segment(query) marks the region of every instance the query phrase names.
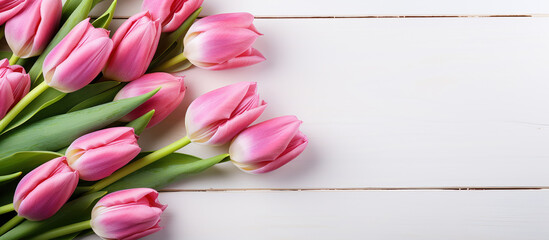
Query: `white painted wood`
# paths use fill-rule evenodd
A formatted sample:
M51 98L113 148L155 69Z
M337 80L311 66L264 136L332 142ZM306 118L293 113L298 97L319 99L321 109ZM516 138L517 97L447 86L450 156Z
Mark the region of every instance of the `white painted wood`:
M390 16L399 15L498 15L549 14L549 2L544 0L523 0L519 1L511 0L416 0L412 1L406 0L341 0L337 1L325 0L280 0L276 1L264 0L205 0L203 5L204 9L202 16L228 12L249 12L257 16L381 16L386 15ZM116 13L116 17L128 17L140 11L142 0L120 0ZM100 10L108 7L111 1L104 1L94 12L95 17L100 15Z
M549 235L549 211L549 191L367 191L346 192L226 192L204 193L161 193L160 202L169 204L161 223L166 229L143 239L170 239L207 240L230 239L252 240L261 239L267 240L292 239L329 239L354 240L358 239L411 240L457 240L466 239L489 240L495 239L502 240L545 240ZM86 240L100 239L91 235Z
M252 67L226 71L208 71L195 68L185 72L188 89L184 103L164 122L144 133L140 141L145 150L157 149L184 136L184 111L191 100L212 89L240 81L259 81L260 92L269 105L261 120L292 113L304 121L301 129L310 137L310 145L302 156L275 172L259 176L242 173L228 162L203 174L172 184L169 188L201 189L214 188L322 188L345 187L433 187L458 186L549 186L549 110L549 80L547 76L549 59L549 18L454 18L447 19L326 19L256 20L256 26L266 35L258 40L256 47L266 55L268 61ZM227 150L192 144L181 151L204 157L212 156Z

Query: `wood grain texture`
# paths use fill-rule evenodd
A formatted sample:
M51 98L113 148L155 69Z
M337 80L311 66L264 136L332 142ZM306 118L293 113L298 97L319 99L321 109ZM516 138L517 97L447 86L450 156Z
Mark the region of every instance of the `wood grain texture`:
M200 175L168 186L175 189L239 188L326 188L365 187L548 186L549 127L547 66L549 62L549 18L447 18L441 19L257 19L256 26L266 35L258 40L256 47L266 55L268 61L255 66L227 71L207 71L195 68L182 73L186 75L187 93L183 104L164 122L144 133L140 141L146 150L156 149L184 136L184 112L190 101L204 92L239 81L258 81L261 96L270 104L261 120L293 113L305 122L301 128L310 138L310 145L303 155L278 171L259 176L244 174L228 163ZM192 144L180 151L206 157L224 152L227 148L213 148Z
M341 0L337 1L321 0L281 0L277 1L257 0L240 0L236 1L216 0L205 0L203 5L204 9L202 16L228 12L249 12L259 17L280 16L393 16L434 15L438 16L445 15L465 16L470 15L514 15L549 14L549 2L544 0L524 0L520 1L508 0L463 0L459 1L449 0L417 0L413 1L405 0ZM120 18L126 18L140 11L142 0L121 0L115 15ZM94 16L99 16L101 11L108 8L109 1L105 1L99 5L93 13Z
M161 224L165 229L144 239L197 239L206 240L229 239L254 240L259 239L271 240L326 239L354 240L358 239L411 240L438 240L442 239L455 240L468 239L489 240L493 239L504 240L541 240L549 237L549 230L546 226L549 219L549 202L540 200L549 198L549 191L385 191L351 192L242 192L196 193L162 193L159 201L169 204ZM100 239L91 235L84 240Z

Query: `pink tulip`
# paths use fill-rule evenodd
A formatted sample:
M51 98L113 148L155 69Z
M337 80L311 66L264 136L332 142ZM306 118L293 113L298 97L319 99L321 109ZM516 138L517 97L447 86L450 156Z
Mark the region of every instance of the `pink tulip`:
M0 25L2 25L21 11L25 6L28 1L29 0L4 0L0 1Z
M257 90L256 82L241 82L214 90L203 95L194 100L190 105L187 110L185 122L187 134L191 141L211 145L222 145L228 142L235 136L258 118L263 112L266 107L266 103L260 99Z
M24 68L18 65L9 65L8 59L2 59L0 62L0 119L2 119L9 110L18 102L29 92L31 83L30 80L30 76L25 72Z
M203 0L167 0L163 1L155 0L143 0L142 8L144 11L148 10L154 17L162 22L162 32L172 32L179 28L182 23L196 10L203 4Z
M43 66L43 73L45 81L49 86L63 92L72 92L80 89L90 83L101 71L107 61L113 47L112 41L109 37L109 31L99 28L94 28L89 22L89 18L77 24L53 50L46 56Z
M241 67L255 64L265 60L265 57L257 50L251 47L260 34L252 23L254 18L250 13L229 13L209 16L195 22L188 31L184 39L184 50L183 54L193 65L210 70L220 70Z
M100 200L92 209L91 226L94 232L103 239L116 240L129 240L138 239L156 232L162 229L159 225L161 215L167 206L159 203L158 198L158 192L152 189L146 188L137 188L118 191L107 195Z
M58 157L43 164L27 174L22 179L19 183L16 189L13 202L15 209L19 216L35 221L44 220L54 215L63 205L69 198L75 190L78 183L78 172L72 169L67 165L65 157Z
M140 77L145 73L151 62L155 53L160 37L161 31L160 26L160 22L153 20L149 12L144 12L131 17L125 21L115 33L113 37L114 48L110 57L103 71L105 77L109 79L124 82L131 81Z
M21 12L7 22L5 28L5 34L6 40L15 55L23 58L27 58L40 55L49 43L51 39L57 31L60 22L62 9L62 4L61 0L30 0L29 2Z
M298 130L301 123L295 116L283 116L266 121L250 127L240 133L232 142L229 151L232 162L243 171L251 173L264 173L272 171L284 165L295 158L303 152L308 143L307 137Z
M82 180L91 181L96 181L111 175L112 173L125 165L138 155L141 149L137 143L137 137L134 133L134 129L130 127L114 127L93 132L82 136L75 140L69 147L66 152L67 161L70 167L78 171Z
M174 76L167 73L158 72L144 75L141 77L129 83L120 90L114 99L116 100L135 97L154 90L161 86L160 91L144 103L125 116L120 120L127 122L134 120L146 113L154 109L155 112L147 127L151 127L159 123L178 107L184 97L186 88L184 84L184 78L179 76Z

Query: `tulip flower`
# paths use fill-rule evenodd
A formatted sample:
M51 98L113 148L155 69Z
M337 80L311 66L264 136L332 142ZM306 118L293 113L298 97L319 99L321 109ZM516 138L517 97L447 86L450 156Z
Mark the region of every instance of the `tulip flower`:
M89 17L76 25L50 53L46 56L43 66L43 71L44 81L50 86L62 92L72 92L80 89L90 83L101 71L107 61L113 47L113 43L109 36L109 31L99 28L94 28L89 22Z
M267 104L258 97L256 82L241 82L214 90L203 95L194 100L190 105L187 110L185 122L188 138L193 142L202 143L210 145L222 145L228 142L235 136L258 118L263 112Z
M152 19L150 12L144 12L131 17L125 21L115 33L113 37L113 41L114 45L112 53L103 71L104 77L113 80L124 82L131 81L140 77L145 73L151 62L156 50L160 38L161 30L159 21Z
M158 198L158 192L152 189L146 188L137 188L118 191L107 195L100 200L93 208L90 225L94 232L103 239L123 240L138 239L156 232L162 229L159 225L161 215L167 206L159 203Z
M61 0L29 0L29 2L21 12L6 22L5 31L6 40L12 51L15 56L23 58L27 58L40 55L56 32L61 19L62 5Z
M243 171L250 173L264 173L272 171L279 168L295 158L303 152L308 142L307 137L299 131L299 127L302 122L294 116L283 116L260 123L250 127L241 132L232 142L229 149L229 154L232 162Z
M203 4L203 0L167 0L163 1L153 0L144 0L142 6L142 10L151 12L154 18L159 19L162 24L162 32L172 32L179 28L180 25L195 11Z
M138 96L151 91L160 87L159 92L121 119L121 121L129 122L134 120L146 113L154 109L155 112L147 127L151 127L157 124L167 117L170 113L174 111L184 98L186 88L184 84L184 78L179 76L174 76L170 74L158 72L144 75L126 85L119 91L114 100L118 100Z
M162 71L167 70L187 59L194 65L200 68L211 70L221 70L242 67L252 65L264 61L265 57L258 51L252 45L260 34L252 23L254 18L250 13L228 13L209 16L196 21L189 29L184 38L184 52L166 61L156 68L155 71Z
M8 60L3 58L0 62L0 119L21 99L28 93L31 86L30 77L25 71L23 67L16 65L9 65Z
M28 1L29 0L2 0L4 1L0 1L0 25L2 25L21 11L25 6Z
M137 137L134 132L134 129L130 127L114 127L93 132L82 136L75 140L68 148L66 152L66 156L68 164L71 168L78 171L82 180L91 181L99 180L108 176L125 165L138 155L141 150L137 143Z
M59 157L43 164L27 174L22 179L19 183L16 189L13 202L14 208L17 212L19 216L35 221L43 220L52 216L59 210L72 194L77 186L79 174L68 166L65 157Z

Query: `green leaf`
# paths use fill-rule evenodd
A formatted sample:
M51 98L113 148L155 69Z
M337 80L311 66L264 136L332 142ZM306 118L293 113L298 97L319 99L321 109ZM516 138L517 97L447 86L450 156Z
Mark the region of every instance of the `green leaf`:
M72 112L88 108L102 104L107 103L112 101L118 92L123 86L124 85L118 85L113 88L109 89L106 91L94 96L87 99L81 102L70 109L69 108L68 112Z
M103 191L101 192L92 193L69 202L62 207L55 215L48 219L41 221L30 221L26 220L11 230L0 237L0 240L24 239L65 225L82 221L87 220L91 218L91 210L98 199L108 192Z
M48 88L47 90L28 105L7 127L2 134L3 134L15 128L28 121L33 122L49 117L65 113L75 106L83 101L109 89L110 89L119 84L119 82L113 81L107 81L94 84L90 84L79 90L68 94L60 92L52 88ZM64 101L59 101L62 97Z
M167 33L162 34L153 60L149 69L152 69L164 61L168 59L166 56L175 50L177 44L176 42L184 37L187 32L196 19L200 13L203 7L200 7L189 16L182 24L178 29L173 32ZM176 55L181 52L177 52Z
M11 57L12 53L11 51L0 51L0 59L4 59L5 58L9 59ZM3 28L2 31L3 33Z
M190 67L194 65L190 62L191 61L185 60L171 67L164 70L166 72L173 73L182 71L189 68Z
M222 155L206 159L201 159L194 156L178 153L173 153L123 178L112 184L104 189L110 192L131 188L153 188L158 190L164 186L180 178L198 173L203 171L225 159L227 155ZM143 157L146 153L141 153L136 159Z
M147 125L149 123L155 112L154 108L153 110L152 110L138 118L128 123L128 124L125 126L134 128L135 133L136 135L140 135L143 132Z
M4 175L9 174L20 171L26 173L37 167L42 164L52 159L63 156L60 154L55 152L41 151L29 151L25 152L18 152L6 157L0 159L0 175Z
M0 183L7 181L12 180L18 177L23 173L21 172L17 172L12 174L6 175L4 175L0 176Z
M111 4L109 8L98 18L92 23L93 26L97 28L102 28L107 29L109 26L111 22L114 15L114 12L116 8L117 2L117 0L114 0Z
M69 2L70 5L75 4L79 2L79 5L70 14L70 15L46 48L37 60L29 72L32 82L33 87L37 85L42 81L38 78L42 72L42 66L46 56L72 29L75 26L83 20L87 18L90 11L91 11L94 1L92 0L82 0L80 1L74 0ZM63 12L68 14L69 10Z
M159 89L136 97L124 99L81 110L44 119L28 125L23 128L18 128L13 130L2 136L0 140L0 158L20 151L29 151L38 150L55 151L67 146L75 139L87 133L104 127L119 119L130 112L155 94Z

